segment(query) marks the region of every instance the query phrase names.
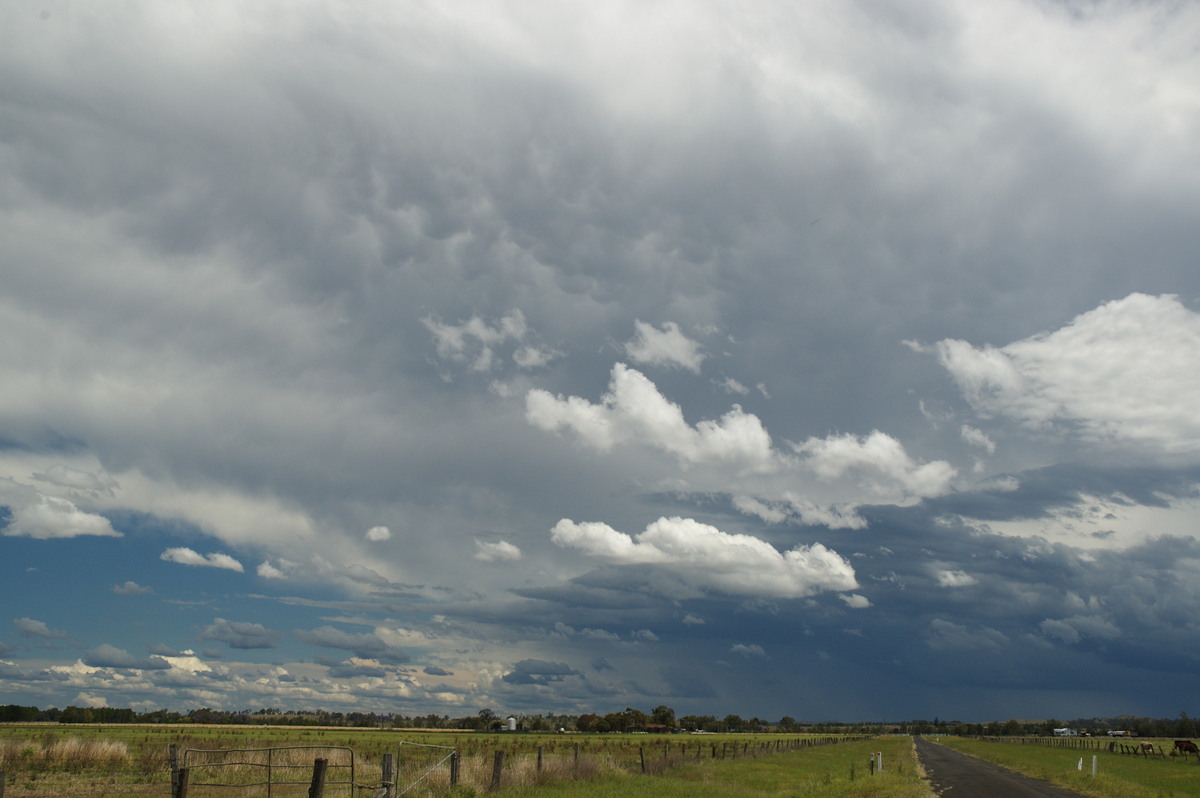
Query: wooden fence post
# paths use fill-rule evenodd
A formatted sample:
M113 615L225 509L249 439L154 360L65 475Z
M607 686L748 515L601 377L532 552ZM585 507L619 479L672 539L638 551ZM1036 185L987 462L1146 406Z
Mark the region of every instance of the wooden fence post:
M639 754L641 770L642 775L646 773L646 767L644 750L644 746L639 746Z
M385 794L385 798L392 798L394 793L393 786L395 778L394 757L392 753L384 753L382 763L382 769L381 786L386 790Z
M324 758L316 758L314 762L313 772L310 787L308 793L308 798L323 798L324 794L324 790L325 778L328 764L328 760Z
M458 784L459 770L459 754L456 749L451 755L450 760L450 786L453 787Z
M187 798L189 775L189 769L185 768L181 768L178 772L177 777L177 781L175 786L176 792L175 798Z
M537 749L537 772L541 773L543 769L544 746L539 745Z
M171 776L171 798L178 798L178 781L179 777L178 748L176 744L172 743L169 747L169 757Z
M579 765L580 746L577 742L574 746L573 775L578 775Z
M504 750L497 750L494 755L493 772L489 791L497 790L500 786L502 770L505 756Z

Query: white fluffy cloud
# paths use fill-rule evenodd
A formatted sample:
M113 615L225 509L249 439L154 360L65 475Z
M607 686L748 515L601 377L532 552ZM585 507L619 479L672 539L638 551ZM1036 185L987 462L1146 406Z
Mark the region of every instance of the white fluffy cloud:
M625 344L625 352L635 362L652 365L664 365L681 367L698 374L704 358L698 343L686 337L675 322L666 322L661 330L639 320L635 322L635 338Z
M521 559L522 555L521 550L516 546L506 541L489 542L478 540L475 541L476 551L474 555L474 559L485 562L513 562Z
M853 473L873 495L890 496L898 489L903 493L916 498L939 496L948 490L957 471L947 462L939 460L919 465L909 456L900 442L885 433L876 430L861 438L850 434L810 439L795 446L796 451L805 456L805 463L823 480L834 480Z
M0 505L8 506L10 515L9 522L0 533L7 536L43 539L91 536L120 537L121 533L114 530L108 519L100 515L83 511L68 499L44 494L29 486L21 484L10 478L0 478Z
M526 398L526 418L532 424L547 431L571 430L590 446L605 451L620 443L640 441L675 455L683 464L714 463L730 464L756 471L771 471L777 466L769 436L759 419L736 405L718 421L703 420L694 427L686 423L680 406L667 400L644 374L621 363L613 365L608 391L597 405L578 397L557 397L541 389L530 390Z
M160 556L161 560L185 565L211 567L239 572L245 571L242 564L229 555L220 552L203 555L187 547L176 547L165 550Z
M605 562L624 565L650 565L671 572L677 579L698 589L732 594L792 598L812 595L819 592L852 590L857 587L854 570L844 558L819 543L795 548L782 553L764 541L749 535L725 533L709 525L679 517L663 517L635 537L622 533L603 523L593 522L577 523L568 519L560 520L552 530L552 540L558 545L576 549Z
M1184 307L1175 296L1134 294L1084 313L1060 329L1000 347L976 347L962 340L946 339L936 345L939 361L952 375L967 401L983 417L1007 417L1039 431L1075 432L1087 443L1106 448L1137 451L1152 455L1179 455L1194 459L1200 455L1200 316Z

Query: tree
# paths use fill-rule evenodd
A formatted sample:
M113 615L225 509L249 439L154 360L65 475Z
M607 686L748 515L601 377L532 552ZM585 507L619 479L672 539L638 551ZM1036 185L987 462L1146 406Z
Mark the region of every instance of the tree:
M675 713L673 709L664 705L660 705L652 710L651 716L654 724L664 726L669 729L674 729L676 725Z

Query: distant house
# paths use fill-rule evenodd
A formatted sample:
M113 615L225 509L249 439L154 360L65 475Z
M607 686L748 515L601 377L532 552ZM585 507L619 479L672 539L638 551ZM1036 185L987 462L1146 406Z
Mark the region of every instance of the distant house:
M1079 733L1075 730L1068 728L1055 728L1053 731L1053 736L1060 737L1078 736Z

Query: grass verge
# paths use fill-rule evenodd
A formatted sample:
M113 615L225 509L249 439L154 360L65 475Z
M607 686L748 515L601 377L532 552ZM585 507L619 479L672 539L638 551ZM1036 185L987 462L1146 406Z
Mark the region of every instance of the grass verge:
M936 741L946 746L1028 775L1045 780L1092 798L1200 798L1200 764L1193 758L1146 759L1101 752L1085 751L943 736ZM1091 776L1092 754L1097 757L1097 776Z

